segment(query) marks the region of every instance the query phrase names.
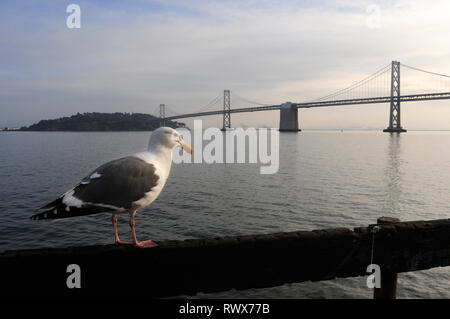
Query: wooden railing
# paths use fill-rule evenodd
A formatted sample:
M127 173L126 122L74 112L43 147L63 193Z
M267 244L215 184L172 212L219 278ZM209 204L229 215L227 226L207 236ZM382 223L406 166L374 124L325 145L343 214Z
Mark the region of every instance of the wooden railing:
M359 276L368 276L367 267L371 263L373 246L373 263L380 266L382 287L375 292L376 298L396 298L396 274L450 265L450 219L402 222L386 218L379 219L374 232L374 225L352 229L342 228L204 239L190 239L182 241L169 240L160 242L158 247L145 249L121 245L111 245L8 251L0 253L0 290L3 297L164 297L241 289L271 287L296 282L317 281ZM68 277L72 274L68 268L72 263L79 266L79 277L81 288L67 288Z

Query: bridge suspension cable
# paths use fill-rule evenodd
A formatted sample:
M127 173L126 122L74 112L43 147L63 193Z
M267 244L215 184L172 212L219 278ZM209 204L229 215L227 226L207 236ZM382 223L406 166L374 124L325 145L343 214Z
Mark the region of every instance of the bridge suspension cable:
M367 77L347 87L332 93L313 100L310 102L317 102L329 100L333 100L348 99L366 96L366 97L385 96L389 96L390 80L391 63L390 63ZM367 84L372 83L372 88Z
M245 98L237 94L233 91L233 98L236 99L243 101L243 102L251 104L252 106L255 105L266 106L271 104L262 103L253 101Z
M422 69L404 64L401 64L402 68L402 94L412 94L436 92L450 92L450 76L443 74Z
M149 114L155 116L155 117L159 117L160 115L160 107L159 105L155 107Z
M171 108L166 105L165 108L165 116L168 117L181 115L182 113L177 112L175 111Z
M402 63L401 65L404 67L418 71L430 74L444 77L449 78L450 78L450 76L448 75L437 73L429 71L428 71L414 67L412 67Z
M219 109L223 99L223 94L221 93L205 105L201 107L197 110L194 112L197 113L202 112L210 109L213 107L218 110Z

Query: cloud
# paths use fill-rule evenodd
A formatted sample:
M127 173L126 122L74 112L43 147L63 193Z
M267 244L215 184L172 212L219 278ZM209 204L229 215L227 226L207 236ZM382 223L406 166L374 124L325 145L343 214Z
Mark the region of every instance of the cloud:
M134 1L126 3L80 2L82 13L82 29L70 30L65 27L65 3L45 2L42 9L37 4L31 8L16 7L12 1L0 16L1 37L0 66L0 126L26 125L43 118L52 118L84 111L104 111L151 112L162 102L181 113L195 111L226 89L230 89L249 99L267 103L281 103L285 101L301 101L315 98L349 85L370 74L394 59L419 67L450 74L450 44L445 40L450 24L445 16L450 6L445 1L429 4L417 1L225 1ZM340 109L343 119L335 125L385 125L387 107L382 106L354 117L354 107ZM275 126L278 122L276 112L236 115L234 123ZM379 28L372 29L367 26L367 5L378 4L381 14ZM333 125L332 117L326 118L327 111L315 112L311 110L308 116L315 126ZM210 117L208 123L218 125L222 119ZM23 110L27 110L27 117L23 118Z

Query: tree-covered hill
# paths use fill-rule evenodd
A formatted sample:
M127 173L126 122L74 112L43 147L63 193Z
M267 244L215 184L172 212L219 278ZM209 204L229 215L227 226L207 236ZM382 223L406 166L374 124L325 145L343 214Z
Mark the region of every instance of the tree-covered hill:
M138 113L95 113L78 113L72 116L48 120L42 120L28 127L22 127L21 130L26 131L148 131L156 129L160 126L160 122L159 118L151 115ZM174 128L183 127L184 123L166 120L165 125Z

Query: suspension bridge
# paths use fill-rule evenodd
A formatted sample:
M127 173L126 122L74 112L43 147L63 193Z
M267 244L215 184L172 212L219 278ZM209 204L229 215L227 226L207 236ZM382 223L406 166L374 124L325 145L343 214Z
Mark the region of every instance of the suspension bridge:
M401 106L402 102L426 101L450 99L450 76L429 71L406 65L396 61L392 62L365 78L343 89L310 101L300 102L287 102L275 105L268 105L252 101L239 97L240 100L253 104L249 107L231 108L231 90L224 90L223 97L219 96L196 112L183 114L174 113L166 117L166 106L162 103L159 108L159 114L161 125L167 120L173 120L185 118L194 118L215 115L222 115L223 119L222 130L231 129L231 113L240 113L280 110L280 122L279 127L280 131L287 131L296 132L300 131L298 121L298 109L308 108L385 103L390 104L388 126L382 131L393 133L407 132L401 125ZM223 104L218 110L204 110L222 100ZM400 78L400 67L408 73Z

